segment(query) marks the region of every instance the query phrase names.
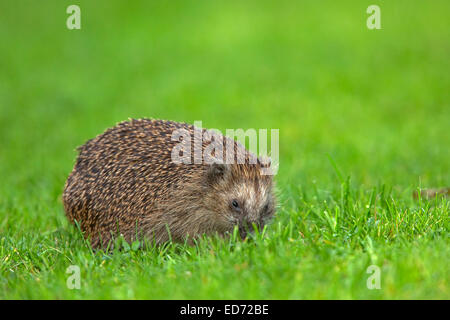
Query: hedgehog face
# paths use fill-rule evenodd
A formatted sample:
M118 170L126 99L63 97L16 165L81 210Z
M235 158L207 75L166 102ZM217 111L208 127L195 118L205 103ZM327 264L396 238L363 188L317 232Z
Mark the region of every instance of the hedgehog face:
M208 181L209 195L207 198L208 206L218 218L220 222L219 229L228 232L232 232L235 226L238 226L241 238L245 238L249 232L253 231L255 226L261 230L267 224L275 213L275 197L273 193L273 184L271 176L261 175L258 165L251 165L247 164L243 165L235 164L232 165L212 164L208 170L207 177Z

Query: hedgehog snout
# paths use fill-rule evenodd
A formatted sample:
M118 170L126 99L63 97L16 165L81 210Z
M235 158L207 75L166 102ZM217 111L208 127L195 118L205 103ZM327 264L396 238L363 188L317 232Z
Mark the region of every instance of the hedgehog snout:
M261 230L263 226L263 222L262 220L258 220L252 219L248 216L243 216L241 217L240 217L238 226L239 228L239 232L241 236L242 239L245 239L249 233L253 232L256 225L257 229Z

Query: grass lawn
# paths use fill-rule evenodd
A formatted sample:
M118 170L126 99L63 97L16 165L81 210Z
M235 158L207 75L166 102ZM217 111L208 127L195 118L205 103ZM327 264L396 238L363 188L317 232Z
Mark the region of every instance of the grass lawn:
M190 4L186 1L75 1L81 8L82 30L66 29L66 9L73 1L20 1L0 1L0 299L72 299L76 298L179 299L449 299L449 198L413 199L413 190L450 186L450 58L450 1L196 1ZM278 214L264 233L247 240L204 238L195 246L171 244L146 250L128 247L112 253L92 252L76 229L66 220L61 200L64 183L73 166L76 155L75 148L117 122L130 118L148 117L190 122L201 120L206 128L280 129L280 168L276 178L279 195ZM367 7L373 3L381 6L381 30L366 29ZM70 290L66 284L70 264L81 267L81 289ZM368 266L379 267L381 288L371 290L367 288Z

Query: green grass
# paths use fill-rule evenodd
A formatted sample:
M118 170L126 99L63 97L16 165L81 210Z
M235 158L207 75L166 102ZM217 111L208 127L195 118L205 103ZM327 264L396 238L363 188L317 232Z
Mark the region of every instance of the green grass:
M181 1L147 2L77 1L82 10L82 29L69 31L65 26L67 1L2 1L0 10L0 299L144 298L303 299L327 298L336 299L449 299L449 199L443 198L414 200L411 193L419 188L450 186L449 126L450 122L450 34L449 1L394 1L196 1L194 5ZM129 247L109 254L89 250L79 233L65 218L60 195L76 156L75 148L110 126L129 117L149 117L191 122L201 119L206 128L280 128L280 170L276 177L281 201L277 216L264 234L242 242L235 239L203 239L195 246L172 244L140 251ZM367 30L365 9L371 4L381 5L382 30ZM69 290L66 285L68 265L78 265L81 270L81 290ZM381 268L381 290L368 290L366 268L374 264Z

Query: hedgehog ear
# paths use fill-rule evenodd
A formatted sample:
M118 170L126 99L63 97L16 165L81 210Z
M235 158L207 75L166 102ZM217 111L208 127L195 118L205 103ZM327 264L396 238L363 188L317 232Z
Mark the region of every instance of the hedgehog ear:
M264 168L271 167L271 159L267 156L261 156L257 158L257 162L260 166Z
M207 170L207 179L209 183L215 183L225 178L225 177L229 171L229 167L225 164L221 163L212 163Z

